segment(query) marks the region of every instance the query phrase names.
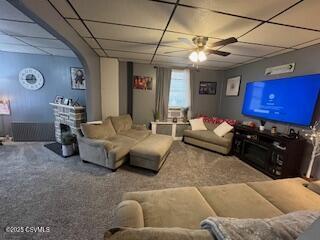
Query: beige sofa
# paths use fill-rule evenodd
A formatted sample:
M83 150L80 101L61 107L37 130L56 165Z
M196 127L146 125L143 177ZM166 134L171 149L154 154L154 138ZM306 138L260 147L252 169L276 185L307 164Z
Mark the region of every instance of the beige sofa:
M227 133L224 137L220 137L216 135L213 131L219 124L207 123L206 121L205 124L208 130L194 130L194 131L190 129L184 131L183 141L186 143L210 150L227 155L230 151L232 146L233 136L233 132L231 132Z
M214 216L238 218L242 219L247 218L269 218L300 210L320 210L320 181L307 188L308 182L300 178L294 178L290 179L286 179L257 182L201 187L186 187L147 191L137 192L128 192L123 195L123 201L116 207L115 227L128 227L140 229L148 229L149 235L153 228L156 231L160 228L170 232L194 230L185 234L191 237L186 239L212 239L206 230L200 230L200 222L210 216ZM112 239L112 234L118 231L109 231L106 235ZM140 239L150 239L140 236ZM194 233L197 237L191 238ZM142 230L138 234L144 234ZM136 239L133 235L130 239Z
M114 171L119 167L127 160L130 149L138 143L147 137L152 133L144 125L134 125L130 115L123 115L121 116L107 118L102 124L98 125L85 123L81 125L81 130L77 137L79 148L80 158L84 161L91 162L108 168Z

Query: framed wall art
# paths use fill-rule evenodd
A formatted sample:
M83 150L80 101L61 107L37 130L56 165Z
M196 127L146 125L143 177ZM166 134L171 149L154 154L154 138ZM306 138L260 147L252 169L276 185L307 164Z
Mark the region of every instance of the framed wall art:
M209 82L201 81L199 85L199 94L202 95L216 95L216 92L217 82Z
M227 79L226 96L237 96L239 95L239 91L241 82L241 76L237 76L235 77L234 77Z
M144 76L134 76L133 83L133 87L134 89L147 90L152 90L152 77Z
M83 68L81 68L71 67L71 85L72 89L83 90L87 89L86 88L86 76Z
M0 97L0 115L10 115L11 113L10 105L10 101L9 100L4 98L2 100Z

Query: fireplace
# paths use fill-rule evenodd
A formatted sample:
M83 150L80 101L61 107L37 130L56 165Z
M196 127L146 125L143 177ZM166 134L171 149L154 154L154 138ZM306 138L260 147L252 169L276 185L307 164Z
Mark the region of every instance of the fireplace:
M58 143L61 143L61 139L62 133L67 132L69 132L75 135L80 127L80 123L86 122L86 118L85 107L77 106L71 106L59 104L51 103L49 104L53 106L55 121L55 138Z

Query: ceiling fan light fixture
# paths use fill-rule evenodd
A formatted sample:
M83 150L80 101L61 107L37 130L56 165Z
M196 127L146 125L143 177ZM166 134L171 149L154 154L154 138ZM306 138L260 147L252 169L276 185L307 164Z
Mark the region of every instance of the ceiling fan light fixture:
M190 55L189 54L189 59L193 62L198 62L198 53L196 51L192 51Z
M203 52L205 51L201 51L199 52L198 53L198 58L199 62L203 62L203 61L207 60L207 57L205 53Z

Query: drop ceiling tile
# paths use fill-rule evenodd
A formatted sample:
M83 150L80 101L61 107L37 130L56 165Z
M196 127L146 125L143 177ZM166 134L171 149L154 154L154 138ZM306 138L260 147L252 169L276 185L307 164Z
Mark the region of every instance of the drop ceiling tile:
M173 57L160 55L156 55L154 59L155 62L163 62L179 64L189 64L192 62L187 58Z
M71 19L67 19L67 20L76 31L83 37L92 37L89 32L85 27L80 20Z
M99 43L101 44L102 48L106 49L124 51L128 51L142 53L148 53L152 54L154 53L157 46L158 45L153 45L137 43L127 42L114 41L112 40L98 39Z
M233 54L243 55L250 56L257 56L255 57L263 56L282 49L282 48L277 47L265 46L261 45L244 43L240 42L238 42L222 47L221 50L224 51L230 52Z
M94 49L97 54L101 57L107 56L106 55L102 49Z
M110 50L109 50L105 52L107 52L108 56L116 58L127 59L134 59L150 61L152 57L152 54L145 54L137 53L125 52Z
M167 62L157 61L153 61L153 65L161 66L165 67L169 67L176 68L174 67L181 68L187 68L191 67L191 64L187 63L173 63Z
M53 55L59 56L70 57L77 57L73 52L73 51L65 49L61 49L47 48L42 47L39 49L41 49Z
M41 38L23 37L18 37L18 39L20 39L25 42L31 45L39 47L60 48L63 49L69 49L64 43L56 39L45 39Z
M209 10L196 9L187 7L182 7L178 6L176 11L169 25L168 29L172 31L191 34L196 35L201 35L218 38L238 37L254 27L260 23L259 21L255 21L221 14L214 13Z
M220 56L215 54L212 54L208 55L208 60L220 61L224 62L235 63L241 63L247 61L248 61L254 58L254 57L243 56L231 54L227 56Z
M96 38L104 38L114 40L120 40L138 42L146 43L157 44L161 37L163 31L155 30L138 28L134 27L122 26L110 24L91 22L85 21L85 22L93 34Z
M275 56L279 55L293 51L295 50L293 49L286 49L278 51L277 51L273 53L269 54L263 57L267 57L266 58Z
M19 40L13 37L6 35L0 35L0 43L4 44L8 44L23 45L28 45Z
M254 0L254 2L246 0L228 0L230 1L222 0L181 0L180 3L192 6L204 8L228 13L259 19L266 20L270 18L298 1L299 0L267 0L269 1L263 0Z
M8 2L4 0L1 0L0 3L0 17L1 19L5 19L21 21L33 22L31 19L26 16L16 8L13 6Z
M204 63L199 63L199 66L207 66L221 68L229 67L234 65L235 63L222 62L214 61L206 60L208 61L202 62Z
M89 44L91 48L100 48L100 47L97 42L96 42L94 38L84 38L87 43Z
M299 49L310 46L315 45L320 43L320 38L318 39L317 39L301 44L293 47Z
M272 20L274 22L275 22L302 27L320 30L319 21L320 23L320 17L319 13L320 5L320 1L318 0L308 0L300 3Z
M95 0L93 5L91 0L71 0L71 2L81 17L81 18L91 20L106 22L125 24L143 27L155 28L160 29L164 29L168 21L174 6L175 5L169 4L165 4L157 2L142 0L116 0L118 1L110 0Z
M12 52L21 53L38 54L44 55L48 55L48 54L36 48L30 46L16 45L8 44L4 44L0 43L0 50L3 51Z
M70 6L67 2L66 0L49 0L62 15L67 18L78 18L78 17Z
M157 54L161 55L165 55L177 57L183 57L187 58L190 53L192 50L187 49L183 49L169 46L159 46L158 51L157 49Z
M256 43L277 46L286 47L288 48L314 39L320 37L320 32L316 32L307 30L300 29L289 27L266 23L249 33L237 40L242 41Z
M178 38L185 38L190 40L191 42L194 36L195 38L195 35L184 34L180 33L176 33L168 31L166 31L162 40L161 45L166 46L170 46L180 48L188 49L191 47L193 47L185 43L178 40ZM222 39L214 38L209 38L207 44L210 45L210 44L220 40Z
M0 20L0 30L9 35L20 36L28 36L35 37L50 38L55 39L53 36L38 25L34 23L14 22L10 21Z

